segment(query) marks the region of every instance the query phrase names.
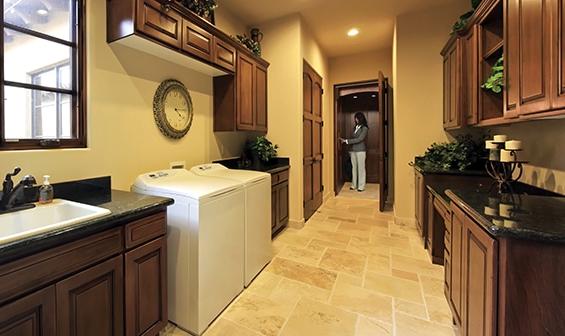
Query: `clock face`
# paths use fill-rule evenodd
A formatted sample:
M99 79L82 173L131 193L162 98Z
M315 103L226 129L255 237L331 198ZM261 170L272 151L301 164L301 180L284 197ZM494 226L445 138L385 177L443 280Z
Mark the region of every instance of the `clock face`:
M178 139L183 137L187 133L191 126L193 118L193 110L191 98L189 93L185 86L180 82L175 80L167 80L162 83L157 90L154 99L154 117L158 127L162 133L168 137Z

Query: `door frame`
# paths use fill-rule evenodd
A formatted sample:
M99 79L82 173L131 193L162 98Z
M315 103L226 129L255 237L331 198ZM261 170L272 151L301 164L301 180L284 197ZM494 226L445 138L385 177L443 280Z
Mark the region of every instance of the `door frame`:
M338 142L338 127L337 123L338 119L338 114L341 113L338 101L341 96L339 92L345 89L352 89L350 93L356 93L367 92L366 88L378 86L378 79L370 79L370 80L350 82L335 84L333 90L333 103L334 107L333 120L333 130L334 164L334 192L336 196L339 194L341 185L338 176L338 167L341 163L337 156L338 152L339 143Z

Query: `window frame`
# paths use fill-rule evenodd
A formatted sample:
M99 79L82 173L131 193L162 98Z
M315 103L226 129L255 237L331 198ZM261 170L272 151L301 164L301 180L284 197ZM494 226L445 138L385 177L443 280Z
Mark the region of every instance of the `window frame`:
M0 27L3 31L0 35L0 151L13 150L51 149L68 148L87 148L87 129L86 72L86 7L85 0L74 0L75 6L72 10L71 17L73 24L78 21L71 41L67 41L32 30L4 22L4 5L0 11ZM6 84L13 87L51 92L58 94L68 94L72 96L72 109L76 111L72 113L73 120L72 127L73 139L32 139L6 140L4 136L5 122L4 88ZM76 69L72 69L72 90L44 87L40 85L6 81L4 77L4 29L9 29L70 47L72 48L72 60L76 60Z

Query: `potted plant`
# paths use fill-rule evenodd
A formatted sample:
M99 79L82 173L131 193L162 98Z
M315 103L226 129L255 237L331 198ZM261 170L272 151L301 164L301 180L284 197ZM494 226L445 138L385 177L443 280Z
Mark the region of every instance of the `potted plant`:
M215 23L214 16L214 11L218 6L216 0L181 0L182 5L190 10L213 24Z
M264 136L260 136L255 139L248 144L249 149L254 163L256 164L267 163L277 156L278 145L274 144L270 141Z
M474 141L471 136L467 135L458 137L456 142L442 143L433 143L426 151L423 157L417 157L411 165L417 165L422 168L427 170L434 171L459 170L460 171L471 169L482 169L483 163L482 159L488 155L484 147L484 141Z
M486 81L481 87L481 88L492 91L497 94L501 93L504 86L504 59L502 55L497 61L492 68L490 77Z

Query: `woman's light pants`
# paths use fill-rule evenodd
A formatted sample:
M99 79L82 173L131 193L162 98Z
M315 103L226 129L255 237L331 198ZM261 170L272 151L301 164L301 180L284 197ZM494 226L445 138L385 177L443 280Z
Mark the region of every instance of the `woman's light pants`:
M349 151L352 165L352 188L354 188L361 191L365 189L366 183L366 169L365 165L366 157L366 152L350 152Z

